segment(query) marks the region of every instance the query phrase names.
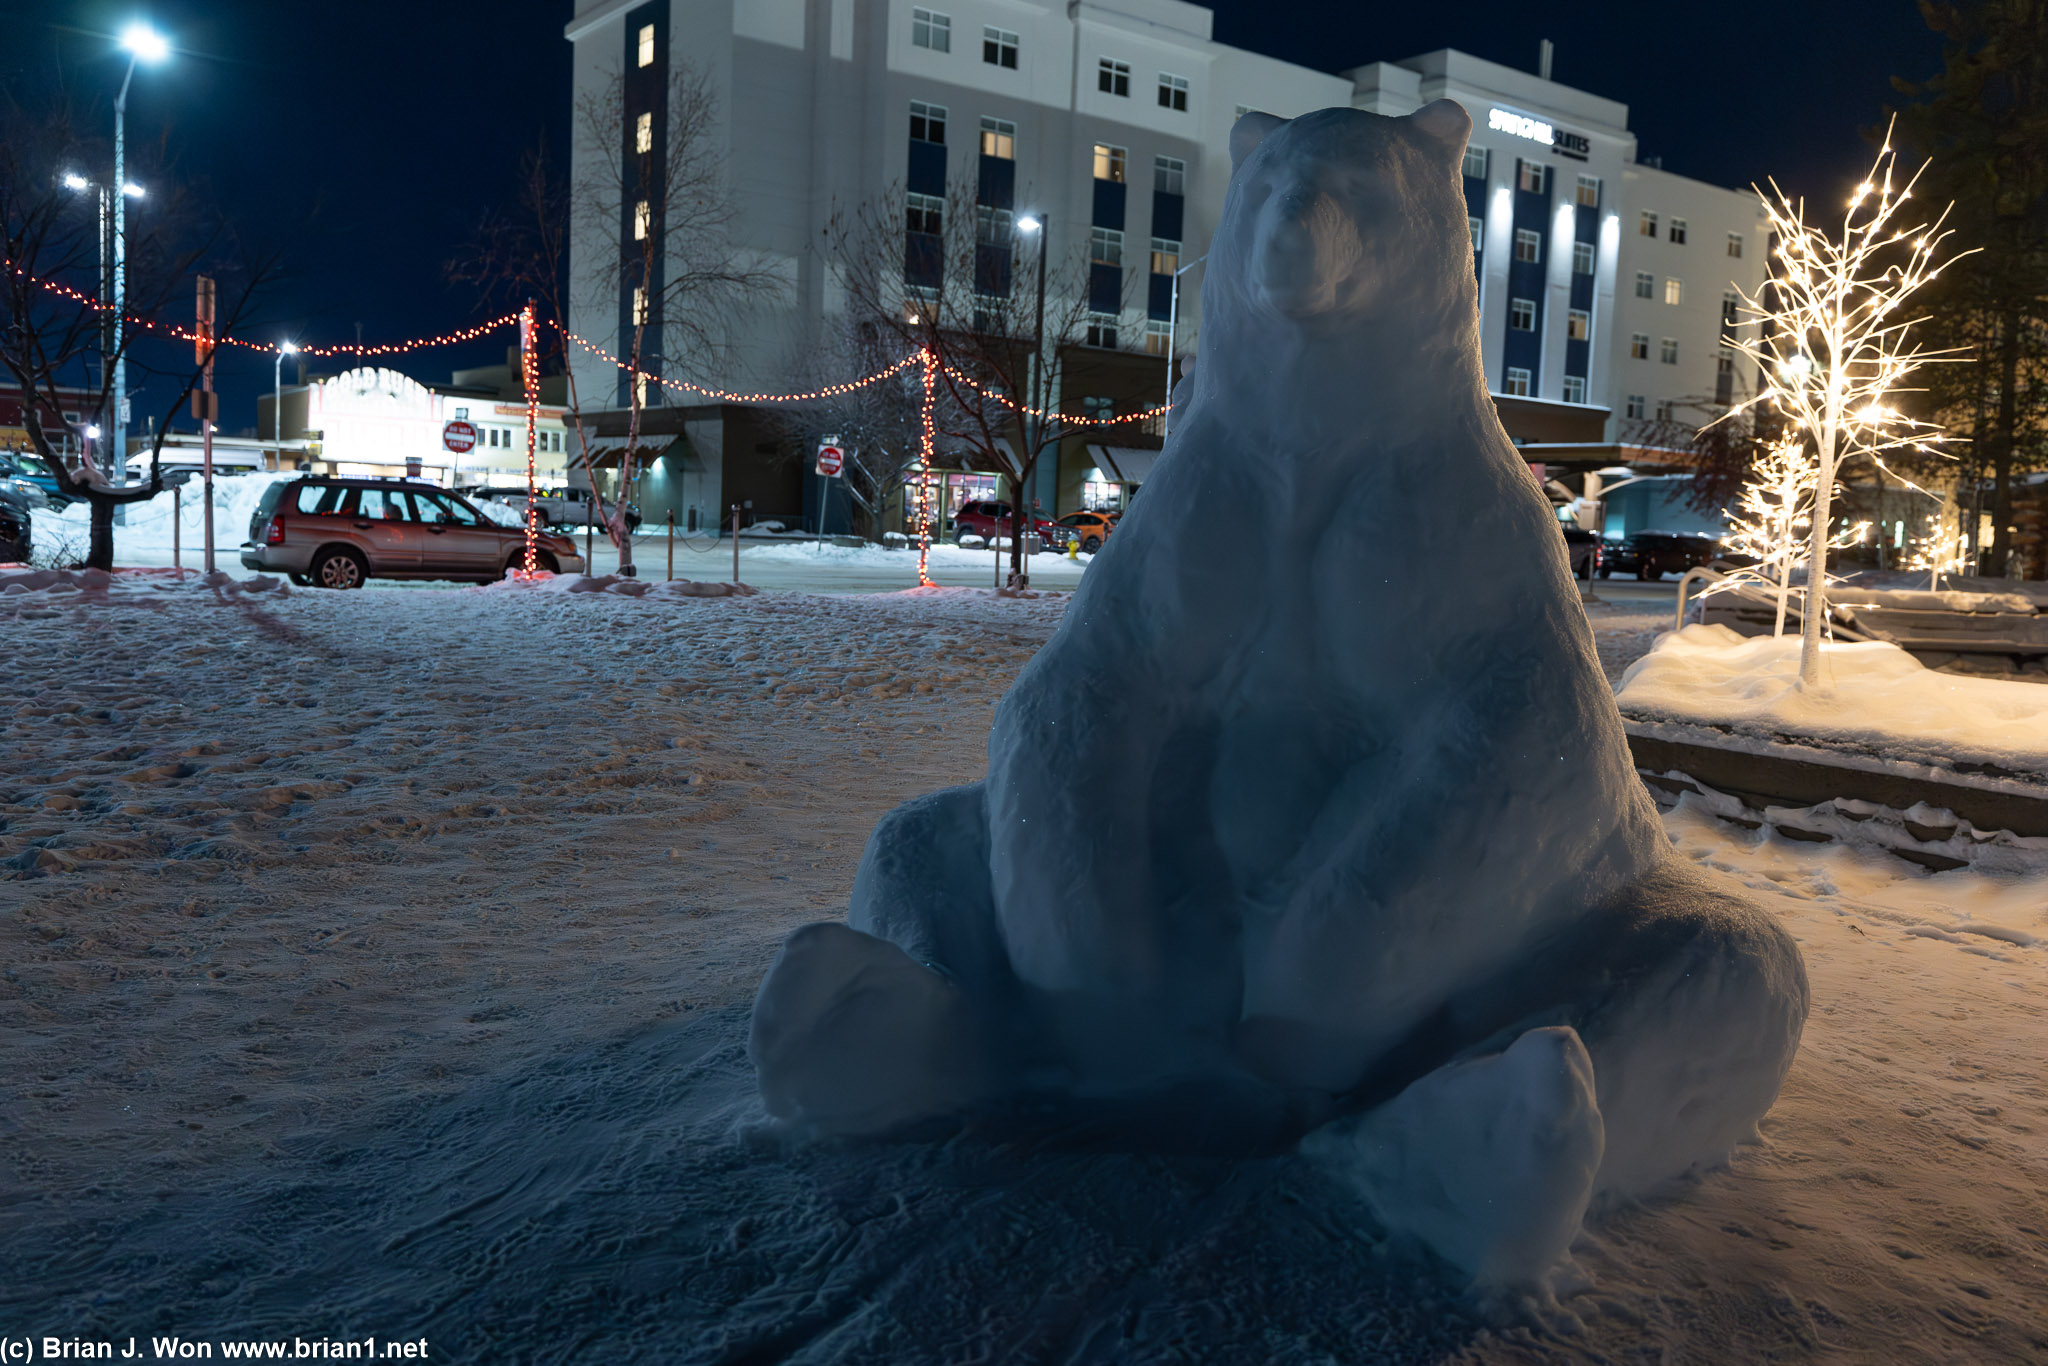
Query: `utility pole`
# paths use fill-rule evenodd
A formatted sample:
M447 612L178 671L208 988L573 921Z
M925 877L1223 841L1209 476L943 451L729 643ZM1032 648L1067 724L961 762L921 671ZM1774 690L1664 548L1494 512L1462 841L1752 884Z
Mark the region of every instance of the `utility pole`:
M1166 406L1162 426L1162 451L1170 434L1173 394L1175 383L1174 371L1178 302L1181 276L1206 260L1206 254L1181 266L1174 272L1170 298L1169 329L1166 362Z

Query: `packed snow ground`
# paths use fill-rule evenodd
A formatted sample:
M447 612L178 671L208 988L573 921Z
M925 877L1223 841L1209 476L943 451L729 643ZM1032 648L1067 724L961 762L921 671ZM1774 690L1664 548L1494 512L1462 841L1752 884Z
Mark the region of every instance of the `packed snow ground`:
M841 913L868 828L901 799L980 774L992 703L1056 624L1065 600L953 591L836 598L439 590L325 595L130 577L0 596L15 678L0 778L0 957L0 1318L35 1336L428 1337L436 1359L742 1361L2037 1361L2048 1355L2047 875L1927 874L1877 854L1757 837L1683 805L1666 819L1679 848L1757 891L1803 943L1816 1009L1764 1141L1672 1203L1612 1215L1580 1240L1579 1334L1482 1325L1422 1262L1384 1244L1360 1206L1300 1159L1231 1163L951 1140L784 1149L763 1135L743 1041L751 991L785 933ZM1594 613L1609 667L1648 614Z

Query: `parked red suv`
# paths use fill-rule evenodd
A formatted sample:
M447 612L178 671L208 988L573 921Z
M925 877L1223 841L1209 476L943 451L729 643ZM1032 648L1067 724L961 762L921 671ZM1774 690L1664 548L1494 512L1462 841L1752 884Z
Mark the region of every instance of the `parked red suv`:
M993 535L1008 539L1014 534L1010 506L1005 501L983 500L964 504L956 513L954 535L956 545L971 535L986 541ZM1072 530L1034 512L1031 522L1043 549L1062 548L1073 535Z

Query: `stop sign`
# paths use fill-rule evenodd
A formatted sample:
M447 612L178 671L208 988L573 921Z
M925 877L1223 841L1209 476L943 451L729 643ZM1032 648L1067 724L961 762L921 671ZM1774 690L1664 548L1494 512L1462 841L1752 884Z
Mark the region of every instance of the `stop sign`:
M466 421L450 421L444 425L443 438L444 448L450 452L458 454L465 453L473 449L477 443L477 431L474 425Z
M833 444L821 444L817 451L816 471L820 476L831 477L838 477L842 475L844 466L844 453L842 448Z

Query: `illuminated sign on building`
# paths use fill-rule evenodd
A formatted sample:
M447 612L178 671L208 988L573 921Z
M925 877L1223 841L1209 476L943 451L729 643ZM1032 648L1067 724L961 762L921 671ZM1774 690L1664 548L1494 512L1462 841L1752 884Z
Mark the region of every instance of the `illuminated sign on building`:
M1583 134L1557 129L1553 124L1493 107L1489 112L1489 128L1551 147L1556 154L1578 160L1586 160L1590 151L1590 140Z

